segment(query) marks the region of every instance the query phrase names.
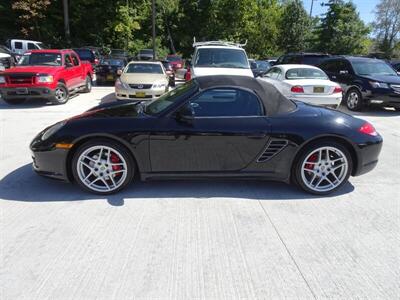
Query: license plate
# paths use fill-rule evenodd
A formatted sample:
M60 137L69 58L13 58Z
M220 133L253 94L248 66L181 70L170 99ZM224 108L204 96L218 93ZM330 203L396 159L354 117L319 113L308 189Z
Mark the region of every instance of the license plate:
M114 79L113 75L107 75L106 79L109 80L114 80Z
M146 93L144 92L136 92L136 97L140 98L144 98L146 95Z
M315 92L313 93L323 93L324 91L324 87L314 87L313 91Z
M28 89L26 88L17 88L16 90L16 94L20 95L24 95L28 94Z

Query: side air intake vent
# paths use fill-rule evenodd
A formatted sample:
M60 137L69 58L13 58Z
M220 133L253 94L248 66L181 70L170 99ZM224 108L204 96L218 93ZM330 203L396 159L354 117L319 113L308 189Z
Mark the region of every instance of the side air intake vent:
M288 141L286 140L270 140L265 149L258 159L257 162L263 162L267 161L284 149L288 144Z

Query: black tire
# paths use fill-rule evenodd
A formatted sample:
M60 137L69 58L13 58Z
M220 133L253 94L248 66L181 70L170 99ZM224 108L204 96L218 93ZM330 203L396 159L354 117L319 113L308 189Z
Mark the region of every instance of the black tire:
M309 193L316 195L327 195L332 193L341 188L347 182L352 171L353 165L352 157L350 153L346 147L341 144L334 141L324 140L326 141L317 141L307 146L301 151L293 165L292 174L294 183L298 185L301 189ZM338 185L331 189L326 191L318 191L307 186L303 178L302 173L303 169L303 164L308 157L316 150L322 147L328 147L336 149L340 151L345 157L347 161L347 170L344 170L342 176L340 176L341 181ZM315 164L312 168L319 168ZM316 179L318 180L322 177L318 177ZM328 167L324 168L329 171ZM313 169L313 173L317 170ZM331 179L335 177L329 177ZM321 183L325 181L323 179Z
M10 105L18 105L23 103L27 100L23 98L21 99L4 99L3 97L4 102L5 102Z
M86 77L85 84L85 88L81 91L84 93L90 93L92 88L92 81L90 76L89 75Z
M363 101L361 92L356 88L351 88L346 94L344 98L344 103L349 110L354 111L361 111L363 107Z
M132 156L126 148L118 143L105 139L93 139L83 144L78 148L73 157L71 163L72 172L74 179L83 190L93 193L101 195L107 195L116 193L123 189L130 183L131 183L137 170L136 165ZM124 159L126 163L126 167L127 173L125 179L122 181L120 186L110 191L100 191L89 188L80 178L78 171L78 162L79 158L83 152L90 148L96 146L102 146L109 147L120 154Z
M58 104L56 105L68 103L69 98L69 93L67 87L61 82L59 82L56 88L54 94L55 92L54 96L51 101L54 104Z

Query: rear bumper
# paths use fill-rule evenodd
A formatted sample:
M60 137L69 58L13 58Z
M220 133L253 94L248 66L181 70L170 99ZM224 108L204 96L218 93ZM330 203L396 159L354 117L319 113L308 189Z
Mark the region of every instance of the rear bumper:
M36 99L49 99L54 97L54 90L51 89L47 87L17 87L19 88L13 87L2 87L1 86L0 91L1 98L6 99Z
M357 153L357 164L353 171L353 176L358 176L366 173L372 170L376 167L378 160L379 155L382 149L383 141L382 137L379 135L370 141L365 143L359 144L358 143L356 151Z
M290 98L294 99L311 104L315 105L332 106L339 106L342 100L342 93L337 93L335 94L325 95L321 95L293 94L289 95Z

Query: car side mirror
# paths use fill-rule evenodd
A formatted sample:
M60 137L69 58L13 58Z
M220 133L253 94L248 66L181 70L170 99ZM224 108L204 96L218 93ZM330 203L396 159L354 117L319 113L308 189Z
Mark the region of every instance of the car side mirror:
M117 72L117 76L121 76L123 72L121 69L118 69Z
M177 118L177 120L188 123L192 123L194 119L195 115L195 113L193 107L189 104L187 104L181 108L178 112L176 116Z

